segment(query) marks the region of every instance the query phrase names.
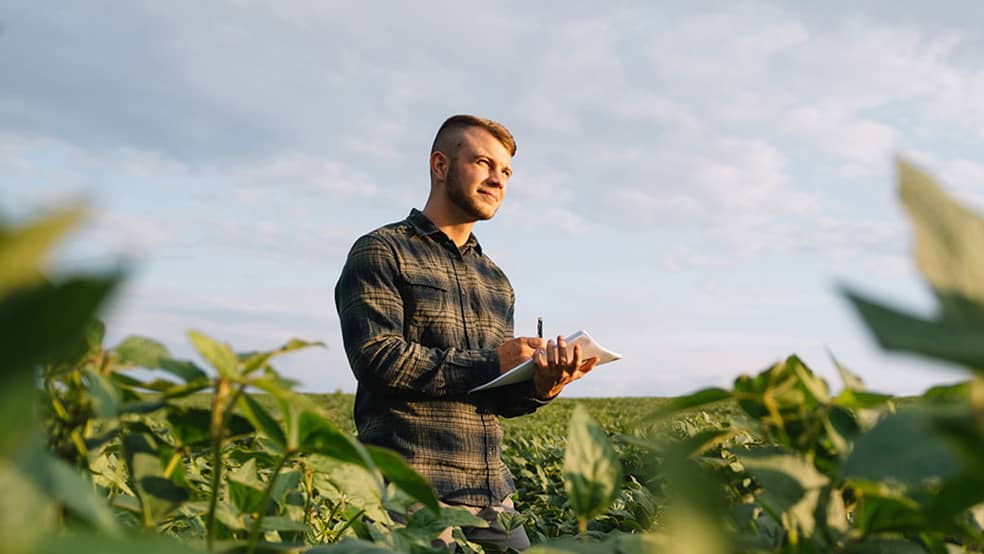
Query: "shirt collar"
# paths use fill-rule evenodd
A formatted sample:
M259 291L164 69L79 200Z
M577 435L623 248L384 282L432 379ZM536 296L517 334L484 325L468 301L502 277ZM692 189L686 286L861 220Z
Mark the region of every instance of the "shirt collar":
M406 220L410 225L419 235L424 236L439 234L443 240L452 245L455 243L444 233L418 209L412 208ZM471 247L475 250L477 254L482 255L482 247L473 233L470 233L469 237L466 242L460 249L462 253L467 252Z

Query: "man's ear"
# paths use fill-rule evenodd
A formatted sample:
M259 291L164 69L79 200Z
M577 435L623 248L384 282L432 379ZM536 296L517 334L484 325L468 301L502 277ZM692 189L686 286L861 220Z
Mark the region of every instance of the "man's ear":
M435 180L443 181L446 179L449 167L449 160L446 154L440 151L433 151L430 157L430 169L432 177Z

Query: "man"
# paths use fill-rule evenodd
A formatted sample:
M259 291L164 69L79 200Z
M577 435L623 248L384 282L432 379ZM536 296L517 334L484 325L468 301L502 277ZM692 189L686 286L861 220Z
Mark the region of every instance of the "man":
M384 226L356 240L334 291L346 352L358 384L354 414L360 441L396 450L432 483L443 503L465 506L491 523L490 529L466 529L469 539L522 551L530 544L522 528L507 534L495 521L497 512L512 510L513 481L500 456L502 432L497 416L512 417L532 412L558 395L565 386L594 368L597 358L582 361L579 346L569 349L561 336L549 341L534 337L514 337L514 292L504 273L487 257L471 231L476 221L492 219L504 198L517 145L507 129L494 121L460 114L447 119L437 132L430 156L430 193L423 211L413 210L404 221ZM470 395L469 391L532 357L535 363L534 380Z

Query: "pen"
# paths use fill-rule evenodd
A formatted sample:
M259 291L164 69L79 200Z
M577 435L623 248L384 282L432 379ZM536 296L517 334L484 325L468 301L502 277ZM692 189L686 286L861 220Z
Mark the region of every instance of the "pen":
M538 316L537 321L537 334L538 338L543 338L543 318Z

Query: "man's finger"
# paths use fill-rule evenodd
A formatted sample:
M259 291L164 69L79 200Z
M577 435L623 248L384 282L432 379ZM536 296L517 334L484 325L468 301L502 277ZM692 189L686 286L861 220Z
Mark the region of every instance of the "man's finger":
M558 360L558 364L565 367L568 363L568 350L566 344L566 342L562 336L558 336L557 338Z
M547 342L547 346L546 355L548 364L553 365L557 365L558 355L557 346L552 338Z

